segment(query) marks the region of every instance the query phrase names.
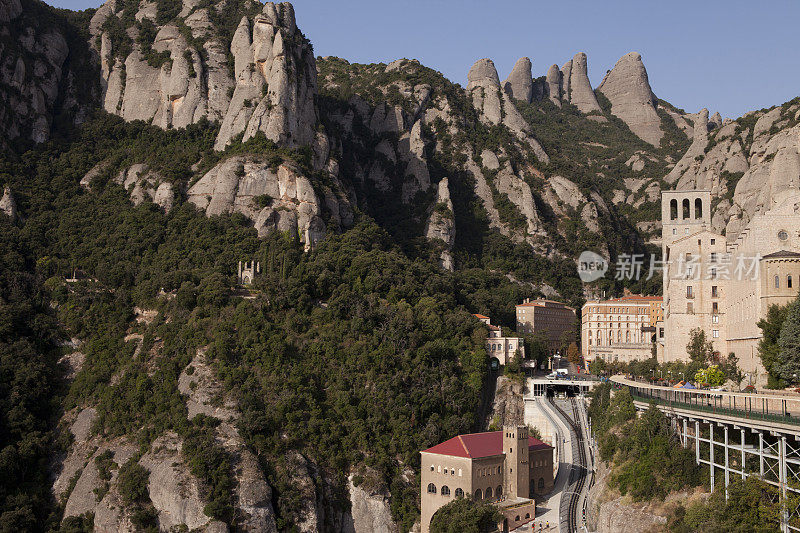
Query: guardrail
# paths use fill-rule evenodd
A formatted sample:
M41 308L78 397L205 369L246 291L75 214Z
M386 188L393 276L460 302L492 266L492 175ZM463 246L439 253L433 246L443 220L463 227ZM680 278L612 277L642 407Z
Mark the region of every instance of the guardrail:
M768 413L760 413L756 411L748 411L715 406L669 400L654 397L631 393L632 398L636 401L647 403L654 403L661 405L693 411L724 415L733 417L795 425L800 426L800 418L789 415L780 415Z

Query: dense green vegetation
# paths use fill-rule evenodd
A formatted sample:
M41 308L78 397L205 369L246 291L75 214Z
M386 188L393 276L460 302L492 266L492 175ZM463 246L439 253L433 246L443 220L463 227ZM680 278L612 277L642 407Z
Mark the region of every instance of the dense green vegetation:
M669 523L669 530L678 533L717 531L736 533L770 533L780 531L780 519L781 507L779 502L780 496L778 489L755 477L749 477L744 480L737 478L733 479L727 489L720 484L706 501L698 500L685 507L681 505L674 511Z
M304 253L295 237L276 234L261 241L243 216L206 217L185 202L166 214L149 201L135 208L124 191L109 178L139 156L172 180L187 176L189 161L214 156L206 152L214 134L212 125L201 124L179 131L165 131L103 115L87 124L70 144L55 142L15 160L0 161L0 181L12 185L26 220L15 225L3 218L3 342L16 348L1 350L7 381L18 389L4 390L4 413L23 413L23 418L3 418L10 440L4 443L4 520L27 530L44 523L49 509L44 464L58 407L55 337L68 335L83 339L84 367L72 383L62 406L67 409L91 404L98 409L98 432L108 437L130 434L145 447L168 428L184 437L186 462L208 488L206 513L231 521L231 470L213 436L214 424L205 419L187 420L184 402L177 389L178 376L202 346L242 414L239 431L259 456L275 490L280 525L289 528L297 517L299 497L288 466L290 453L298 451L317 464L334 490L330 506L345 506L345 473L362 463L378 471L382 483L392 488L392 512L406 529L418 518L418 487L400 478L405 467L417 468L417 451L459 433L474 430L487 363L483 341L487 331L469 312L481 312L513 324L513 303L535 293L481 267L445 273L423 252L409 258L387 233L366 217L346 234L330 236L311 253ZM236 265L239 259L257 259L265 266L256 300L242 300L230 294ZM125 466L125 491L135 503L142 528L151 524L152 508L136 493L141 474ZM110 162L88 191L78 185L82 175L101 161ZM134 306L159 310L158 318L149 325L135 323ZM67 284L62 279L76 271L85 273L84 281ZM141 348L125 338L131 331L143 335ZM270 144L250 144L246 147L269 152ZM59 334L51 314L56 314L64 330ZM275 157L296 155L275 150Z
M601 460L612 463L610 485L618 489L622 495L629 494L636 502L663 498L672 491L701 485L701 469L696 466L693 452L682 447L670 426L669 420L653 405L642 416L637 418L633 401L626 387L611 394L611 387L609 382L595 388L589 410L589 414L596 432Z
M476 501L469 498L456 498L438 510L432 518L430 526L431 533L487 533L496 530L498 523L502 520L502 516L494 506L484 501Z
M762 331L763 337L759 342L759 354L769 378L768 386L772 388L783 388L790 384L797 384L800 371L800 346L797 341L800 337L800 297L794 301L784 306L773 305L769 307L766 317L758 321L758 326Z

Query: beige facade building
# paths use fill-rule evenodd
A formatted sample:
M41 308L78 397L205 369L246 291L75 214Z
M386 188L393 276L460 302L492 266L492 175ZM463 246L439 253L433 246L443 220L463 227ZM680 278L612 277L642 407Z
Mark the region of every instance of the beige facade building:
M553 490L553 448L529 435L527 426L507 426L499 431L460 435L421 452L421 527L423 533L427 533L433 516L437 510L455 498L466 497L494 502L504 517L504 524L498 525L501 530L509 531L534 519L535 513L534 496L547 494Z
M542 337L546 343L548 350L552 354L565 349L567 345L575 340L576 316L575 309L562 303L543 299L532 301L528 300L516 306L516 313L517 331L524 334L538 335Z
M722 358L733 352L738 357L740 366L754 382L764 382L766 378L757 349L762 333L756 324L773 304L785 305L797 296L800 270L800 191L788 191L776 199L768 210L754 215L745 229L730 243L724 235L711 232L710 191L666 191L662 193L662 250L665 263L664 278L664 322L663 361L688 360L686 349L692 328L701 328Z
M658 334L663 336L662 315L662 296L627 295L622 297L608 300L590 300L582 307L581 334L581 354L587 362L599 358L609 362L628 362L645 359L652 357L653 344L658 341Z
M472 314L487 326L489 330L489 335L486 340L487 351L490 359L497 359L498 365L506 365L511 359L512 361L518 350L521 358L525 358L524 339L516 337L503 337L501 328L491 324L490 318L484 315L478 314Z

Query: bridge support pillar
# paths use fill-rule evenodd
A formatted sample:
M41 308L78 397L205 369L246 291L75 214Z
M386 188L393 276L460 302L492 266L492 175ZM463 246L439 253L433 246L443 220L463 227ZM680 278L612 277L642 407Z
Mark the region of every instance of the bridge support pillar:
M741 455L741 477L743 481L745 478L746 456L745 458L745 429L741 427L740 433Z
M764 436L762 431L758 431L759 439L759 475L763 480L765 471L764 450Z
M781 436L779 444L779 472L780 478L779 480L781 492L782 510L781 530L785 533L788 533L788 508L786 499L787 497L787 471L786 454L787 445L785 436Z
M715 478L715 469L714 446L714 426L713 422L709 422L709 444L710 452L709 456L710 462L710 492L714 492Z
M699 438L700 434L700 424L699 420L695 420L695 449L696 461L697 465L700 465L700 442Z
M684 448L686 448L688 444L687 427L687 422L688 422L686 418L683 418L682 423L683 421L683 426L682 443Z
M729 453L729 429L726 424L724 427L724 444L723 448L724 452L724 475L725 495L727 501L728 495L728 487L730 483Z

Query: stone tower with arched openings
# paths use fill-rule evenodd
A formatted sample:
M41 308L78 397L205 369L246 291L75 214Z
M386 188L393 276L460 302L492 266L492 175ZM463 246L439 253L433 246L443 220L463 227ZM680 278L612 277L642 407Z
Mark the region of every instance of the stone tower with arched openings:
M248 262L239 261L238 266L238 274L237 281L239 285L247 286L252 284L256 275L261 273L260 266L260 262L256 262L252 261Z

